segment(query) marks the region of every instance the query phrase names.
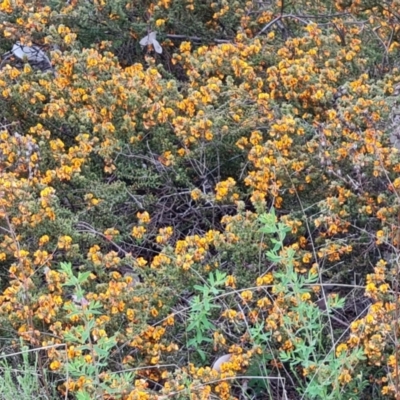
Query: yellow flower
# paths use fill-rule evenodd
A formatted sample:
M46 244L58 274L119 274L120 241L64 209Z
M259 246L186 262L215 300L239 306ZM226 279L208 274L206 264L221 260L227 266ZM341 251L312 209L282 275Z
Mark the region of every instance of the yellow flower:
M226 277L225 286L227 287L236 288L236 278L234 276L230 275Z
M138 239L144 238L143 237L146 232L146 228L142 226L134 226L132 229L131 235L135 238Z
M336 356L339 357L342 353L347 351L348 347L347 344L343 343L339 344L336 350Z
M71 33L67 34L64 38L64 43L68 45L72 44L76 39L77 35L73 33Z
M311 296L310 293L303 293L301 296L301 301L305 302L309 300L310 300Z
M70 32L69 28L65 27L66 26L62 24L58 26L57 30L58 34L63 35L66 33Z
M367 284L366 289L366 295L370 297L374 296L377 292L378 291L376 287L375 283L371 282Z
M150 311L150 312L153 317L157 317L158 315L158 311L154 308L153 307Z
M232 178L228 178L227 180L219 182L216 186L215 191L216 189L216 201L220 201L227 197L230 192L234 187L236 184L235 180Z
M42 246L48 243L49 241L49 236L47 235L43 235L39 240L39 246Z
M173 228L171 227L165 227L167 228L163 228L159 229L159 235L157 235L156 240L157 243L160 244L164 244L169 240L173 233Z
M200 189L197 188L191 191L191 197L194 201L198 201L201 197L202 193Z
M350 374L348 370L346 369L344 369L342 373L340 375L338 379L340 383L344 385L345 384L351 382L352 379Z
M91 206L95 206L99 204L101 200L98 199L94 197L95 196L91 193L89 193L85 195L84 198L89 204L89 208Z
M56 361L51 362L50 367L50 369L54 371L55 370L56 370L60 369L61 365L61 364L58 360L54 360Z
M286 340L282 346L281 345L281 349L284 351L288 351L289 352L293 350L294 348L293 344L290 340Z
M180 47L180 51L183 52L189 52L191 49L191 44L192 43L185 41L181 43Z
M58 243L58 248L61 249L69 250L71 247L72 242L72 238L69 236L63 236L59 238Z
M163 325L165 326L166 325L173 326L175 322L174 315L172 314L168 316L166 320L165 320Z
M144 212L138 212L136 215L138 219L141 224L148 224L150 221L150 216L148 212L146 211Z
M172 151L165 151L161 156L160 155L158 159L163 165L168 166L172 165L174 162L174 157L171 152Z
M177 150L177 154L182 157L186 154L186 150L183 148L181 148Z
M376 232L376 236L377 240L376 242L377 244L381 244L384 243L385 238L385 234L383 230L380 230Z
M312 255L311 253L308 253L304 254L304 255L302 259L303 263L309 263L312 259Z
M251 300L253 297L253 293L251 291L247 290L243 292L242 291L241 296L242 300L246 303L246 302Z
M112 240L115 236L119 235L119 231L114 228L109 228L104 231L104 235L107 239L108 240Z
M141 268L147 265L147 261L142 257L140 257L136 259L136 265Z
M48 251L37 250L34 254L35 258L34 263L36 265L43 265L47 263L47 262L53 257L46 252Z
M389 284L383 284L379 286L379 291L382 293L387 293L389 289Z
M225 310L222 315L223 317L228 319L231 320L235 319L237 316L237 311L232 309L227 309L229 310Z
M163 19L157 19L155 23L157 27L161 27L164 26L166 21Z
M257 286L262 286L271 284L273 281L273 275L272 273L268 273L261 277L259 277L257 278L256 283Z
M88 354L84 356L84 359L86 363L92 363L92 359L91 355Z
M127 308L126 314L129 321L134 321L135 317L135 311L133 309L129 308L128 310Z
M74 347L73 345L69 347L67 351L67 355L68 359L73 359L77 354L77 350L76 352L75 345Z

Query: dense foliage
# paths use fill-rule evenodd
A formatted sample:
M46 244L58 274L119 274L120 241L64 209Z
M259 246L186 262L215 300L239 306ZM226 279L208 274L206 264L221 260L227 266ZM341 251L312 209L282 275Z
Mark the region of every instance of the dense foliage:
M400 86L400 0L267 0L263 1L155 0L1 0L0 5L0 201L0 327L2 360L37 372L33 396L85 399L359 399L400 398L399 350L400 142L398 97ZM52 69L39 68L29 57L20 58L11 50L16 44L41 50L51 59ZM140 45L154 31L163 51L151 44ZM50 393L55 384L58 395Z

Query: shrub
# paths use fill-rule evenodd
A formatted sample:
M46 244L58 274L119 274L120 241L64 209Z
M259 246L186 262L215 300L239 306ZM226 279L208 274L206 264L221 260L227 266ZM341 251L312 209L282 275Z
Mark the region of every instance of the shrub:
M386 7L375 1L264 2L144 1L49 2L4 0L0 5L0 48L6 52L19 40L24 46L39 46L51 59L55 71L45 72L8 53L1 63L0 88L1 123L0 142L0 269L2 273L0 303L3 333L40 353L41 375L56 374L63 381L57 386L61 395L82 398L148 399L157 398L273 398L289 396L303 398L389 398L398 396L398 339L399 157L396 135L399 72L397 62L399 5L395 1ZM140 39L154 31L163 50L140 46ZM47 385L40 382L31 391L39 394ZM32 357L23 369L37 368Z

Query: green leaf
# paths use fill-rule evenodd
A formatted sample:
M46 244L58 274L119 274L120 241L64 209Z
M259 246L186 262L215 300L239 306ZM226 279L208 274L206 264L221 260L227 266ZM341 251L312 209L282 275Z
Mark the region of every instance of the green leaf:
M76 396L77 400L91 400L92 398L86 391L80 390L76 393Z
M279 263L282 259L282 257L276 254L271 251L267 251L266 254L268 258L271 262Z
M197 349L197 351L201 358L203 362L206 360L206 355L204 351L200 349Z
M186 331L191 331L195 329L199 328L200 324L200 322L197 318L196 320L191 321L186 329L188 330Z
M81 284L86 282L91 274L91 272L89 271L87 272L83 272L85 273L79 272L78 275L78 282Z

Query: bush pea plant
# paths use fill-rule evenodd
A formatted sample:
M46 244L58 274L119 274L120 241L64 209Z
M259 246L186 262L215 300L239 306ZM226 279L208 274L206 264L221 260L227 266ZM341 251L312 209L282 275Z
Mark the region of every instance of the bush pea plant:
M49 0L0 0L0 265L1 395L6 399L20 396L49 398L146 400L159 399L395 399L400 397L399 351L400 147L399 1L363 0L273 1L145 0Z

